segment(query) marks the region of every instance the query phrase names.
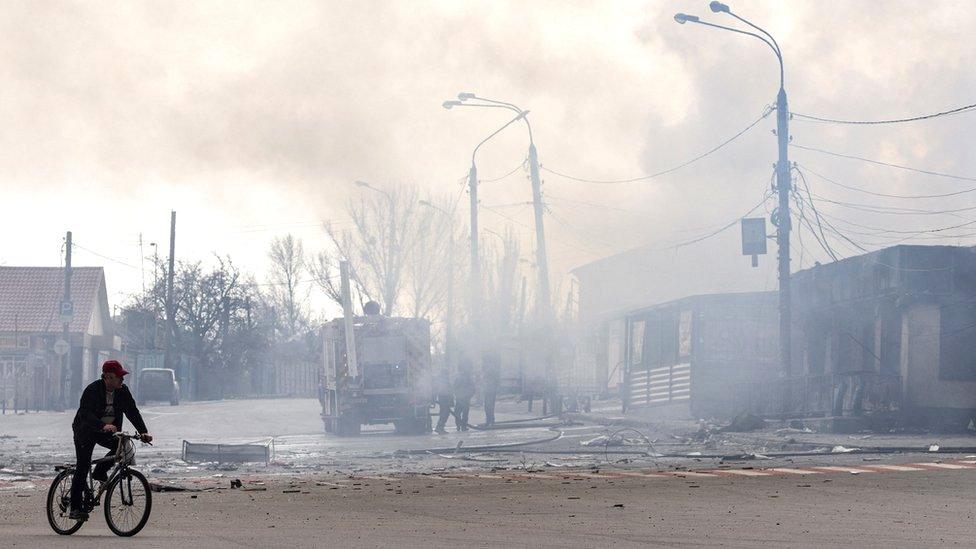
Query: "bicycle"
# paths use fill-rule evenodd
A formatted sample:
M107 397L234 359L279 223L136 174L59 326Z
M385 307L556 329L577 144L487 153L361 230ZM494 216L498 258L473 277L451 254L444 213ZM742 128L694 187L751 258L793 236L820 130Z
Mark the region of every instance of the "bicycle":
M104 513L107 525L114 534L125 537L133 536L141 530L147 522L151 511L152 498L149 484L144 474L130 467L135 463L134 439L139 440L140 436L121 433L114 434L120 441L114 454L93 461L87 480L83 497L84 510L90 514L101 502L101 496L105 494ZM58 473L50 487L47 498L47 518L53 530L59 535L71 535L80 529L86 520L70 519L70 488L76 467L73 463L54 467ZM106 481L101 483L96 493L91 473L96 465L110 460L116 463L108 475Z

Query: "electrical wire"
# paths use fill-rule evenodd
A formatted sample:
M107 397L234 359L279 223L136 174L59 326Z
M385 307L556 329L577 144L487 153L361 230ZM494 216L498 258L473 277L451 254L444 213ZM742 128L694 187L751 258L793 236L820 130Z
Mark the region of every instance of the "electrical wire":
M794 148L815 152L837 157L861 161L869 163L908 171L952 179L976 182L976 177L965 176L943 173L896 164L870 159L853 155L845 154L797 144L790 142L790 146Z
M793 118L816 122L849 125L878 125L903 123L926 120L946 116L962 114L976 109L976 104L971 104L949 110L935 113L904 118L883 120L849 120L821 117L792 112L790 113Z
M584 183L599 184L622 184L648 180L671 173L686 167L718 151L736 140L757 125L772 112L771 108L767 107L763 114L754 121L731 137L709 150L679 164L670 168L654 173L642 176L625 179L609 180L600 180L577 177L554 170L544 166L539 168L562 178Z
M528 161L528 158L525 158L520 164L513 169L503 175L499 177L488 179L480 179L478 183L490 183L499 181L505 179L515 173L520 169L524 169Z
M862 244L855 241L839 230L826 220L823 220L827 231L843 243L849 243L852 250L869 254L862 256L868 261L875 264L883 266L896 271L907 272L934 272L951 270L951 267L924 268L910 268L891 265L871 257L871 250L866 249ZM798 170L797 172L806 189L809 194L809 187L804 177L802 172ZM811 199L803 199L802 195L794 195L802 200L807 200L807 204L815 208Z
M822 225L819 225L820 229L820 234L815 230L812 223L806 215L803 205L804 204L801 196L794 192L793 197L797 207L797 212L800 223L800 230L796 231L799 239L802 235L802 229L805 228L809 231L821 247L833 261L839 261L837 254L830 245L823 231Z
M908 199L926 199L951 197L969 193L976 192L976 187L948 193L919 195L903 195L880 193L857 187L844 184L821 174L811 169L805 165L795 164L807 172L828 183L845 189L883 198Z
M134 269L139 269L141 268L120 260L111 257L100 253L80 245L76 242L72 241L72 247L80 249L99 257L108 261L121 265Z
M633 210L612 206L588 202L572 199L557 197L547 193L546 198L550 201L564 202L570 204L610 210L628 213L645 214L650 214L653 212L638 210Z
M677 249L706 240L724 232L738 223L744 218L763 206L766 201L772 195L771 191L767 190L764 195L761 201L739 217L726 224L720 228L712 232L669 247L670 248Z
M816 201L832 204L848 208L871 213L891 215L952 215L961 212L976 210L976 206L946 210L928 210L909 208L903 208L879 206L869 204L855 203L840 201L821 196L822 195L812 194Z
M969 226L976 224L976 220L954 225L933 228L914 230L907 230L891 229L874 227L853 222L824 212L823 215L832 219L839 220L853 226L864 229L875 231L879 233L900 234L932 234Z

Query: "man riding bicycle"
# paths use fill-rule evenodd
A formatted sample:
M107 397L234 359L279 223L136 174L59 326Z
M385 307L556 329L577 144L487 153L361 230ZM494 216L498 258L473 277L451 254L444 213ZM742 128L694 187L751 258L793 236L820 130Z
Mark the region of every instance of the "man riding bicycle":
M109 449L106 457L115 453L119 441L113 434L122 430L123 416L128 417L144 442L152 442L151 437L128 387L122 383L124 375L129 374L117 360L106 360L102 367L102 377L85 388L80 400L80 405L72 424L77 462L72 481L70 497L71 501L70 519L83 520L89 518L83 508L83 495L94 449L96 444ZM103 482L107 480L107 473L113 464L110 460L97 464L91 478Z

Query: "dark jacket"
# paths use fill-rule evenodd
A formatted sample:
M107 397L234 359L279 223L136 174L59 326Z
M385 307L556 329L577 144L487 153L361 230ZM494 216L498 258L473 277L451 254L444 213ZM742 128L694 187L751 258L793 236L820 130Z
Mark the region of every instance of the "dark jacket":
M457 380L454 388L456 401L470 401L475 393L475 387L470 375L466 373L462 373Z
M106 391L104 381L100 379L86 386L80 400L80 405L72 424L75 436L88 436L93 435L101 431L103 427L102 418L104 414L106 405ZM138 433L147 433L148 431L131 393L127 386L123 384L114 393L113 404L115 411L115 419L114 424L118 430L122 431L123 415L129 418Z

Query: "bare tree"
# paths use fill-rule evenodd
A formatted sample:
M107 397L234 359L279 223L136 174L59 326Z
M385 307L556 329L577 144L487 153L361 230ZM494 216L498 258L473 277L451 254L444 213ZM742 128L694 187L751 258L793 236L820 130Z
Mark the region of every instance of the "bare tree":
M430 215L418 215L414 224L410 227L414 244L406 261L407 274L405 288L410 304L411 315L415 317L428 317L435 313L444 314L449 295L454 289L453 284L462 271L460 264L465 256L462 250L458 249L458 244L464 240L464 235L459 233L456 222L448 208L437 205L432 199L423 201L431 208Z
M398 308L398 303L403 285L406 262L416 244L416 231L411 229L416 221L417 189L408 186L395 188L389 191L374 189L349 203L348 212L353 222L352 230L339 231L330 224L325 224L325 229L336 246L338 255L347 259L352 266L356 280L364 295L381 303L385 315L392 315ZM316 274L322 279L322 265L330 269L336 260L324 260L320 255Z
M521 251L516 233L510 228L501 237L500 246L485 244L484 267L484 289L486 317L485 328L489 330L490 336L495 337L513 334L517 327L521 273L520 269Z
M293 337L308 326L308 318L307 303L309 290L302 278L309 270L302 240L290 234L273 239L268 254L271 264L269 275L268 295L279 318L279 329L285 338Z

